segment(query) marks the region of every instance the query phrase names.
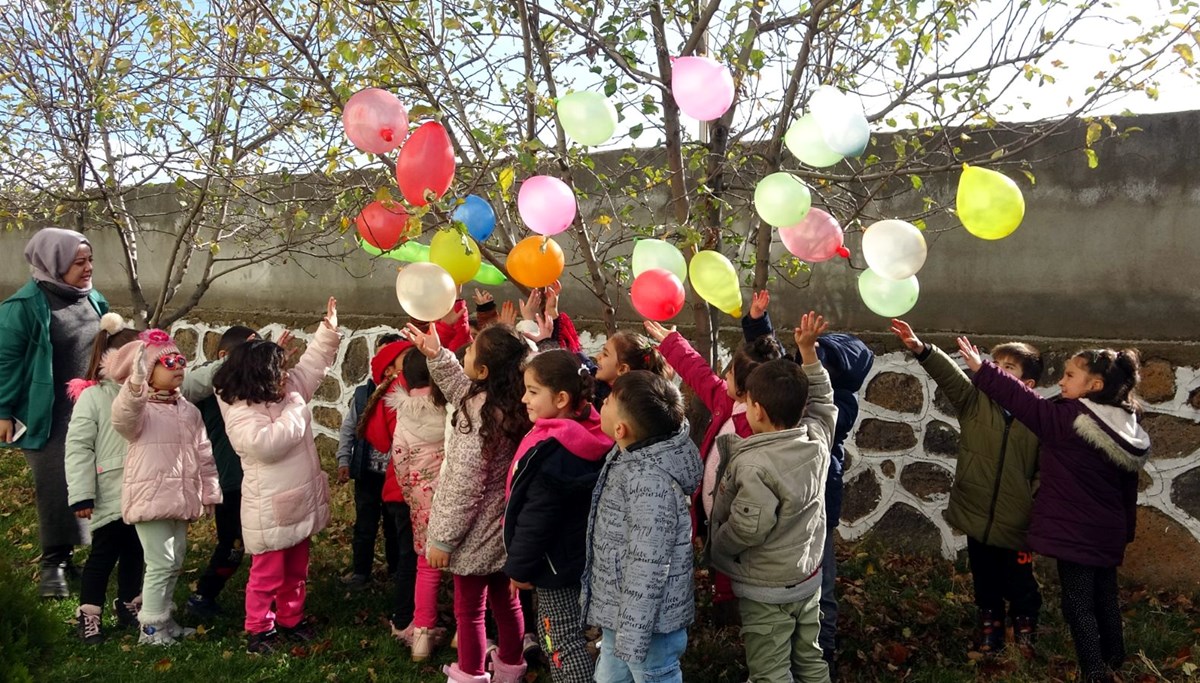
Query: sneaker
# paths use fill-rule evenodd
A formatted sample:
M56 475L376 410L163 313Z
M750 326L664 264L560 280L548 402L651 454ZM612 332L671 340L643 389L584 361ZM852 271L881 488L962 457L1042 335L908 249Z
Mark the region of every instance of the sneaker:
M982 610L979 617L977 650L985 654L996 654L1005 648L1005 634L1004 623L997 613L991 610Z
M185 604L185 610L192 616L202 620L213 620L223 612L215 599L196 593L189 597Z
M118 627L124 629L138 626L138 615L140 612L142 604L141 596L137 596L132 600L127 602L119 599L114 599L113 603L113 607Z
M1037 620L1033 617L1023 616L1013 617L1013 635L1014 641L1022 655L1028 658L1032 658L1035 654L1035 646L1037 639Z
M176 640L167 629L164 624L143 624L141 627L138 641L139 645L164 646L171 646L175 644Z
M340 578L342 584L352 591L360 591L366 588L371 580L368 574L351 573Z
M179 625L172 617L161 627L168 632L174 639L187 638L193 636L197 633L196 629Z
M286 627L277 623L275 629L279 636L293 642L302 643L306 643L314 640L318 637L315 629L305 621L301 621L296 625L292 627Z
M105 638L102 632L101 625L102 609L95 605L80 605L75 614L78 621L76 626L77 634L84 643L90 645L97 645L104 642Z
M266 632L256 633L249 633L246 651L248 654L271 655L278 651L282 645L278 633L274 628Z

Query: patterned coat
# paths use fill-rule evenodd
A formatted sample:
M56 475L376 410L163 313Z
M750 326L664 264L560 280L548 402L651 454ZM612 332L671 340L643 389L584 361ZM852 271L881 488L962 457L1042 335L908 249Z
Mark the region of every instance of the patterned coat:
M403 492L404 499L409 505L415 551L425 554L427 532L433 500L445 454L446 409L434 404L429 388L413 390L411 394L400 391L390 392L385 400L396 416L396 424L392 442L392 457L395 475Z

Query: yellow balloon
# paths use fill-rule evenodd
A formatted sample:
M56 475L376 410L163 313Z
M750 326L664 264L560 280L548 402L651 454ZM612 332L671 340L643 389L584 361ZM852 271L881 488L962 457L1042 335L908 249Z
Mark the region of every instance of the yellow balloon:
M997 240L1008 236L1021 224L1025 210L1025 203L1020 189L1014 181L999 172L973 166L965 166L957 191L957 213L965 228L972 234L982 239Z
M718 252L707 250L696 253L690 262L689 275L693 288L700 297L718 309L734 317L740 318L742 314L742 302L739 282L736 270L728 259Z
M477 243L470 237L453 230L440 230L432 238L429 249L429 261L438 265L446 270L457 285L461 285L473 279L479 270L481 263L481 255Z

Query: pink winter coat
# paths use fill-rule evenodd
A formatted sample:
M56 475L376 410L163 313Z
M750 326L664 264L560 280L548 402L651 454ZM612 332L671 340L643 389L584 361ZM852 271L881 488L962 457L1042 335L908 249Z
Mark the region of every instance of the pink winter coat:
M414 548L421 555L425 555L426 537L433 498L445 453L444 446L446 418L446 408L435 405L429 388L414 389L410 394L401 391L393 391L386 398L387 405L395 411L396 426L392 442L392 455L395 475L410 509Z
M282 400L273 403L219 402L230 444L240 457L244 473L241 508L242 535L246 550L255 555L292 547L326 527L330 519L330 495L327 476L321 468L312 428L312 413L308 403L336 357L340 335L321 323L296 367L289 371Z
M122 385L112 405L111 416L113 428L130 443L124 465L121 512L124 520L128 524L156 520L195 520L203 514L205 506L222 502L218 473L201 414L196 407L181 397L172 402L151 401L147 384L135 385L131 378Z

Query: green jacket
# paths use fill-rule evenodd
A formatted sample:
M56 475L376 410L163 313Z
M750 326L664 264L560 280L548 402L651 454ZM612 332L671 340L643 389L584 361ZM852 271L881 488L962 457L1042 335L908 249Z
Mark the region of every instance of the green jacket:
M23 437L10 445L35 451L45 446L50 433L54 398L53 383L53 355L50 338L50 310L48 300L33 279L0 305L0 418L21 420L28 429ZM107 299L94 289L88 296L99 317L109 310Z
M98 529L112 521L120 519L123 472L128 443L112 426L111 409L120 387L113 380L104 380L82 391L74 407L67 433L65 461L65 470L68 489L68 503L74 509L92 507L91 529Z
M998 405L976 388L968 377L945 352L932 344L917 358L955 408L961 432L958 459L946 517L949 523L972 538L988 545L1024 551L1038 473L1038 440L1025 425L1015 420Z

